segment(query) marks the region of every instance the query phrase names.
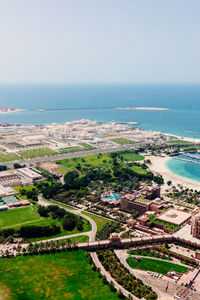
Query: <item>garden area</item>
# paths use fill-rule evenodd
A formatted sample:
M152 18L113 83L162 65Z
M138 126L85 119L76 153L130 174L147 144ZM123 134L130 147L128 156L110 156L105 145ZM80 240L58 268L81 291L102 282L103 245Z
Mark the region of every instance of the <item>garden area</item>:
M170 260L168 261L173 260L171 258L165 255L163 255L154 251L153 251L149 249L140 249L136 250L129 250L127 253L131 255L144 256L158 258L168 260Z
M149 218L149 222L152 222L163 225L168 229L172 231L176 231L180 228L178 227L180 226L172 224L156 219L156 216L155 215L151 215L147 218Z
M67 251L60 253L45 254L28 256L19 256L16 258L0 259L1 268L0 269L0 295L1 299L16 299L14 300L36 299L40 300L47 299L57 300L64 299L70 299L74 300L87 299L113 300L118 298L116 293L111 291L109 285L105 285L102 279L98 277L98 272L93 271L92 267L89 263L85 252L81 250L74 251Z
M9 162L11 161L20 160L20 158L17 154L11 153L7 154L2 152L0 152L0 162L3 163Z
M63 160L56 162L67 168L68 171L77 170L80 172L85 168L83 167L101 167L107 169L111 168L113 165L113 157L114 157L112 153L105 153L101 154L98 154L81 157L74 158ZM121 166L125 166L125 165L124 161L128 160L129 161L140 161L144 159L144 157L138 154L133 151L124 151L122 152L114 152L119 154L120 158L119 159L116 155L116 160ZM137 165L136 172L141 170L142 169L139 165L138 167Z
M135 142L129 139L121 137L122 138L113 138L110 140L120 145L123 145L134 144Z
M29 159L38 157L49 156L58 154L57 152L49 148L39 148L37 149L33 149L20 152L19 151L19 155L20 155L22 159Z
M179 273L185 272L189 269L186 267L181 265L175 264L168 262L154 259L144 258L138 259L134 257L130 257L127 259L127 263L128 263L130 267L137 269L159 273L165 275L171 270L172 270Z
M6 238L9 236L16 236L25 238L32 242L42 240L60 237L78 233L87 232L91 230L91 225L88 220L79 216L74 215L55 205L50 205L47 207L36 206L32 207L18 208L0 213L1 218L0 219L0 235Z
M25 207L21 208L17 208L10 210L2 212L0 212L0 229L19 226L24 224L37 223L42 221L42 218L38 215L35 212L31 207Z
M99 250L97 252L99 259L104 267L116 281L128 291L140 299L144 297L147 300L156 300L157 298L157 294L153 291L151 287L149 286L144 285L142 281L141 280L136 278L133 274L130 274L128 270L121 263L113 251L109 249Z
M105 224L109 223L110 225L111 221L110 220L96 215L94 214L89 213L84 211L83 214L87 216L88 216L94 220L97 226L97 232L101 230Z

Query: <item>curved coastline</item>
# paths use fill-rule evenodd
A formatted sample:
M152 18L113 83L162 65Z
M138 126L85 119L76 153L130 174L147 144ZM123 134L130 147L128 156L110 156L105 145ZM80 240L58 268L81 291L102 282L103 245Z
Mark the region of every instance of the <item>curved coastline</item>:
M167 165L171 159L170 157L166 157L150 156L151 157L147 157L151 160L152 164L150 167L151 170L160 174L163 176L165 183L163 187L161 188L165 190L169 188L168 184L167 186L167 181L172 181L172 185L177 186L175 185L181 184L183 187L191 189L200 189L200 181L197 181L193 179L179 175L178 175L170 170Z
M185 178L200 183L200 166L189 162L186 162L178 160L171 158L166 162L166 166L172 173L177 175L177 176Z

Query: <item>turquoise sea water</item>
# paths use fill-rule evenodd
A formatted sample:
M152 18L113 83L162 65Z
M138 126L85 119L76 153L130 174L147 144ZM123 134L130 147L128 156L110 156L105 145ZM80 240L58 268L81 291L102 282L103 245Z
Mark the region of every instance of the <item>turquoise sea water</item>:
M64 123L70 121L85 118L102 122L116 121L117 122L129 122L138 121L140 127L146 130L162 131L162 132L191 137L191 135L182 132L182 130L191 131L200 131L200 85L187 85L163 84L155 85L107 84L75 85L0 85L0 107L11 107L28 109L28 112L13 113L0 115L0 123L4 122L30 124ZM130 107L144 107L148 106L155 107L164 107L171 109L167 111L150 111L116 110L115 107ZM34 109L48 109L44 112L34 111Z
M188 162L182 161L175 159L169 159L166 164L167 168L172 172L177 175L182 177L200 182L200 165Z
M0 107L11 107L27 109L28 111L16 113L0 114L0 123L9 122L9 123L32 124L65 123L69 121L86 118L92 120L96 120L103 123L112 121L121 122L139 122L139 127L146 130L159 131L192 138L191 134L184 133L183 131L191 131L200 132L200 85L182 84L178 85L174 84L133 85L129 84L105 84L71 85L27 85L0 85ZM185 162L174 160L169 160L168 167L170 170L178 175L198 181L200 181L200 166ZM117 110L116 107L163 107L171 109L166 111L124 110ZM34 111L36 109L46 109L45 112Z

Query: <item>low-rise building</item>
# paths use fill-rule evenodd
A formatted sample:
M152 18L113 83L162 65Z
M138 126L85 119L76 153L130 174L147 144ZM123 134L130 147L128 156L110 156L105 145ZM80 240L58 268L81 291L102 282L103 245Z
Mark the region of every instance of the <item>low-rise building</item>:
M192 215L186 212L179 211L174 209L171 209L166 212L165 212L156 218L160 221L161 221L175 225L180 226L189 221Z
M198 215L194 215L192 218L191 223L191 232L192 236L198 239L200 239L200 214L196 214Z

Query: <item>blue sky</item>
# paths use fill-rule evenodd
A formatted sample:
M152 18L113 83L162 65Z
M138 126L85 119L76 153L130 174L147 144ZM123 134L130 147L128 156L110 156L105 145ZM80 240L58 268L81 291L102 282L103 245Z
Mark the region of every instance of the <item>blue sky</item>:
M194 0L78 0L0 0L0 82L51 82L59 83L84 82L115 82L146 83L169 82L180 83L184 82L193 83L200 82L200 41L199 37L200 25L199 13L200 9L200 0Z

